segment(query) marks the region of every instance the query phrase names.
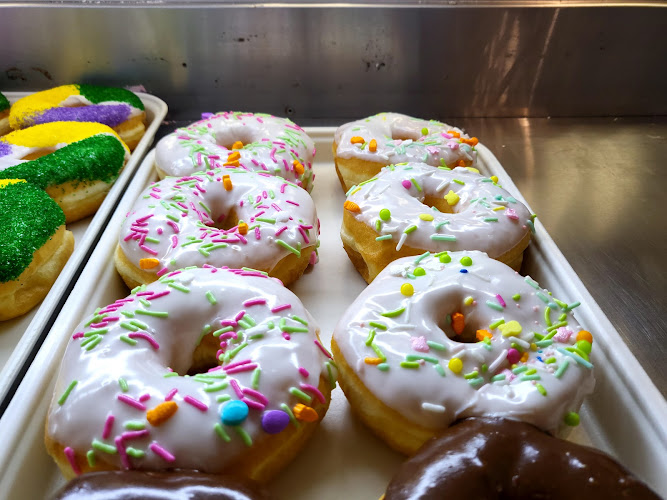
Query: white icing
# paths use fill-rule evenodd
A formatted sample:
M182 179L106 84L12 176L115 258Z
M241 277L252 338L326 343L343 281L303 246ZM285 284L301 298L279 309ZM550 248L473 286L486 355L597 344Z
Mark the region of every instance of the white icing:
M266 410L280 410L283 403L291 409L298 403L310 404L288 392L294 386L316 399L315 393L301 384L318 387L321 374L327 374L326 357L315 343L317 326L296 296L272 279L213 268L188 269L142 288L138 293L104 308L94 317L79 325L73 337L80 337L80 332L91 336L71 339L64 356L47 422L47 432L50 437L83 456L92 448L93 439L114 446L132 447L145 453L143 458L128 458L130 467L147 470L180 468L218 474L249 450L234 426L221 425L230 438L229 443L220 438L214 428L227 401L218 402L217 397L226 396L231 402L239 399L230 382L237 381L244 394L244 399L261 403L261 398L247 393L253 387L254 369L207 380L199 376L163 376L170 373L168 367L183 375L191 365L193 353L203 331L213 332L227 321L239 321L234 330L239 336L238 341L230 341L223 357L248 342L233 358L222 363L224 367L247 360L261 370L255 389L268 400L264 409L250 408L248 418L238 427L246 432L255 443L268 435L262 430L261 417ZM153 426L146 420L146 410L133 407L118 399L122 395L138 401L145 395L151 396L142 403L148 409L156 408L174 389L178 389L172 400L178 404L177 412L162 425ZM115 440L130 430L124 426L129 422L144 423L148 435L137 439ZM123 467L119 453L111 454L95 449L95 461ZM120 336L132 336L131 327L151 336L160 347L155 348L146 340L135 337L136 345L128 345ZM174 456L174 462L167 462L149 448L154 441ZM266 327L263 337L250 339L248 329L254 322L253 328ZM281 331L291 327L304 328L308 332L293 332L287 341ZM78 382L61 406L58 401L74 379ZM107 438L101 437L109 415L113 415L114 421ZM187 395L208 407L203 412L187 402ZM167 318L141 314L137 311L168 312ZM290 308L272 314L270 309L289 303ZM243 303L258 298L266 300L265 304L248 305ZM122 391L119 379L127 381L127 392ZM207 375L224 375L226 370L216 370ZM216 299L215 305L207 297L207 291ZM223 382L229 382L226 388L215 388ZM123 313L133 313L134 317L127 318ZM240 311L245 311L243 318L238 320ZM150 298L167 291L168 295Z
M206 264L236 268L251 267L269 271L291 251L276 242L281 241L300 253L314 251L317 244L319 226L314 202L306 191L278 177L232 168L222 168L198 173L182 178L169 177L152 185L144 191L128 214L121 228L119 243L124 253L135 266L139 267L141 258L159 259L159 265L146 271L156 273L194 265L200 267ZM247 223L247 234L239 234L238 225L224 230L215 229L214 223L222 223L232 212L238 220ZM222 179L227 174L233 188L227 192Z
M448 131L456 131L463 139L471 138L460 129L437 121L419 119L396 113L381 113L376 115L343 125L336 130L335 141L337 145L336 156L345 159L356 158L385 165L413 161L424 162L433 166L445 166L453 167L460 159L468 166L475 166L477 154L471 145L465 144ZM377 143L377 151L372 153L369 149L369 144L374 138ZM355 144L351 143L352 137L361 137L365 142ZM427 129L425 135L422 129Z
M194 123L187 127L178 129L161 140L156 147L155 165L169 176L182 176L211 167L222 166L233 152L230 148L237 140L244 144L243 148L237 150L240 155L239 165L246 170L262 171L281 176L311 191L314 177L312 166L315 149L312 139L299 127L288 119L262 114L224 112ZM304 171L301 175L295 169L294 160L303 165Z
M378 245L390 243L399 251L403 244L435 252L446 250L481 250L496 258L513 249L530 230L527 223L531 218L531 214L525 206L512 197L509 193L489 179L461 167L451 170L435 169L423 163L409 163L384 168L376 177L350 190L347 199L360 207L361 212L350 212L355 218L377 231L377 220L381 222L378 238L390 233L393 237L390 241L377 241ZM424 204L425 197L442 198L452 190L460 200L450 208L455 213L442 213ZM380 216L381 209L388 209L391 214L389 221L381 221ZM509 218L505 205L516 213L516 218ZM444 183L449 183L445 192L437 188ZM454 237L455 241L437 240L441 237ZM419 215L424 216L433 220L422 220ZM403 182L409 183L409 188L404 187Z
M435 431L445 428L457 419L472 416L501 416L526 421L553 433L565 428L563 418L567 412L578 411L584 397L592 391L594 384L593 371L557 349L570 348L581 328L569 310L558 304L545 290L531 286L529 277L525 279L506 265L491 259L481 252L450 252L451 262L443 264L437 256L429 255L416 264L414 256L400 259L390 268L385 268L346 311L334 331L334 338L349 366L362 366L356 373L366 387L382 402L413 422ZM528 360L516 366L535 370L539 380L521 380L525 373L511 374L506 352L512 348L510 338L504 336L499 327L493 329L488 326L503 318L506 323L517 321L523 328L518 338L535 343L533 331L545 336L549 331L545 318L546 307L551 307L550 318L552 326L560 323L559 317L565 313L566 329L573 333L567 342L554 341L552 345L528 350ZM493 335L488 347L484 342L462 343L452 339L455 335L446 317L457 312L464 314L466 327L463 333L484 329ZM389 318L380 315L410 306L412 330L403 328L405 312ZM399 266L412 272L419 266L427 273L423 276L402 277L391 273ZM431 357L416 368L400 367L409 355ZM364 359L378 357L372 346L377 347L387 359L384 365L365 364ZM436 344L415 351L414 339L419 337L447 348L439 351ZM458 376L447 365L452 358L459 358L464 366ZM403 283L409 283L415 288L412 296L404 296L400 290ZM569 365L559 379L554 374L566 361ZM472 258L472 265L466 267L459 262L464 255ZM493 382L491 377L505 373L506 380ZM434 413L432 404L445 407L444 413ZM371 346L367 344L371 330L376 331ZM386 330L372 326L370 321L386 325ZM463 375L475 372L479 375L466 379ZM546 390L546 397L538 389L538 383ZM507 305L502 308L498 294ZM521 294L517 302L511 297ZM487 302L497 305L493 309Z

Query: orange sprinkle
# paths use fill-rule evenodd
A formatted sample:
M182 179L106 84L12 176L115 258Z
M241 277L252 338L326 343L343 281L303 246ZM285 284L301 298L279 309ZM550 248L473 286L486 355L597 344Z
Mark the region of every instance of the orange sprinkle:
M381 363L382 363L382 359L377 357L371 358L373 357L366 357L364 360L365 363L371 365L377 365Z
M241 141L237 141L233 143L232 148L234 150L242 149L244 146L244 145Z
M369 144L369 151L372 152L376 152L377 150L377 141L374 139L372 139Z
M351 143L354 144L363 144L365 141L362 137L358 136L353 136L351 139Z
M492 338L492 334L489 331L481 329L476 331L476 338L478 341L482 341L486 338Z
M462 314L457 312L452 315L452 326L454 331L456 335L460 335L463 332L465 324L464 321L464 315Z
M298 175L302 175L303 174L305 170L303 165L297 160L294 160L293 162L293 166L295 171Z
M576 339L578 341L583 340L587 341L592 344L593 342L593 338L591 333L585 330L582 330L577 334Z
M227 161L229 162L233 162L239 160L240 158L240 154L238 151L234 151L228 155Z
M448 130L447 133L452 135L455 138L460 138L460 133L454 130Z
M248 224L244 222L240 222L238 225L238 232L242 235L243 235L247 234L248 230Z
M151 269L159 265L159 260L154 258L144 258L140 259L139 264L141 269Z
M147 411L146 416L149 423L153 426L158 426L162 424L172 417L178 409L178 405L173 401L165 401L154 408Z
M465 167L466 165L464 160L461 159L457 161L455 165L458 167Z
M529 355L530 354L526 351L525 353L524 351L521 357L520 361L524 363L527 362Z
M461 142L469 145L473 147L477 145L479 141L476 137L473 137L469 139L463 138L461 138Z
M296 418L299 420L307 422L314 422L318 420L319 416L317 412L312 408L299 403L293 407L293 412Z
M355 203L348 200L344 202L344 208L352 212L359 213L360 211L360 207Z
M233 189L233 187L232 182L229 175L223 175L223 184L226 191L229 191Z

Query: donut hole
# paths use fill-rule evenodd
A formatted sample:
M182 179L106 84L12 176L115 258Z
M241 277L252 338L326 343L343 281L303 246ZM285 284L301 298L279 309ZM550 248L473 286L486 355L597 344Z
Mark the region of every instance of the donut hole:
M411 140L415 141L421 138L422 134L417 130L404 130L406 129L398 130L392 130L392 135L391 133L392 140L398 140L402 141Z
M214 210L211 215L212 223L206 224L210 227L214 227L218 229L227 231L233 228L238 225L239 221L238 217L233 209L232 211L228 212L222 212L216 213Z
M219 132L216 137L216 142L218 145L230 150L232 149L234 144L240 141L244 146L250 143L254 142L254 134L246 127L229 127L229 129Z
M178 372L180 376L187 375L192 376L201 373L206 373L212 368L218 367L219 363L216 358L216 353L219 348L219 340L210 333L202 338L199 344L195 349L192 356L192 365L183 373Z
M447 202L443 197L438 197L432 196L427 194L423 202L423 204L431 208L434 207L442 213L447 213L451 214L455 213L452 207Z

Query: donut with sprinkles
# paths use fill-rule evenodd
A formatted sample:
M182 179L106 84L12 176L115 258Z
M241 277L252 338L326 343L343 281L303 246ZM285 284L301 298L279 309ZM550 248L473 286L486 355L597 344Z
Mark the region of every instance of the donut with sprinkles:
M0 246L0 321L11 319L26 313L44 298L72 253L74 244L73 234L65 229L65 217L61 209L44 191L22 179L0 179L0 236L3 242Z
M61 86L29 95L17 101L12 107L9 117L9 123L12 129L17 130L48 122L94 122L103 124L113 128L130 149L134 150L145 131L146 110L140 98L129 90L120 88L79 84Z
M146 189L129 212L121 228L115 259L117 269L130 288L139 284L151 282L168 272L187 266L209 264L217 267L226 266L237 268L248 267L264 271L288 284L299 278L307 267L317 261L319 225L314 202L306 191L286 180L261 172L252 172L237 167L233 168L217 168L183 177L167 177Z
M133 290L131 295L95 311L76 328L68 344L56 383L46 426L46 448L67 478L91 471L118 469L137 469L148 471L183 469L215 474L229 473L263 482L269 480L297 454L326 412L337 373L329 354L318 339L319 328L296 296L276 281L257 271L206 267L177 270L162 277L159 281Z
M180 177L211 168L240 168L251 171L259 171L285 178L310 192L313 186L314 174L312 168L312 162L316 151L312 140L303 129L290 120L260 113L222 112L216 114L206 113L203 119L186 127L178 129L161 140L156 147L155 165L160 177L171 176Z
M507 266L478 251L443 252L399 259L386 268L360 295L341 318L334 331L332 345L335 360L340 372L340 383L353 409L370 428L396 450L412 455L426 441L460 418L492 416L524 421L553 434L564 434L579 422L578 412L584 398L591 393L595 382L591 355L593 336L582 328L573 317L573 311L579 304L558 300L529 277L523 277Z
M10 104L7 98L0 91L0 136L4 135L12 129L9 125L9 116Z
M45 190L58 204L64 212L68 223L76 221L95 212L129 158L129 149L112 129L105 125L94 123L64 122L52 122L12 132L0 138L0 179L23 179Z
M466 168L432 167L421 162L387 166L375 177L351 188L345 201L341 237L344 247L352 262L367 282L371 282L380 271L397 258L431 252L467 250L480 250L518 270L534 229L533 217L525 206L499 185L496 177L488 178Z
M337 174L342 186L345 191L373 177L386 165L407 162L422 162L435 167L475 167L477 159L476 147L479 139L470 137L460 129L434 120L424 120L397 113L381 113L376 115L342 125L335 131L333 151Z

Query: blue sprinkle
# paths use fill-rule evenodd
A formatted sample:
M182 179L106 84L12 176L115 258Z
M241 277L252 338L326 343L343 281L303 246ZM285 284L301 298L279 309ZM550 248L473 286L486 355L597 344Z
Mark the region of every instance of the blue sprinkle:
M221 414L222 423L231 426L240 424L247 418L249 411L248 405L242 401L231 401L223 407Z
M464 269L460 269L460 273L468 273L468 270Z

